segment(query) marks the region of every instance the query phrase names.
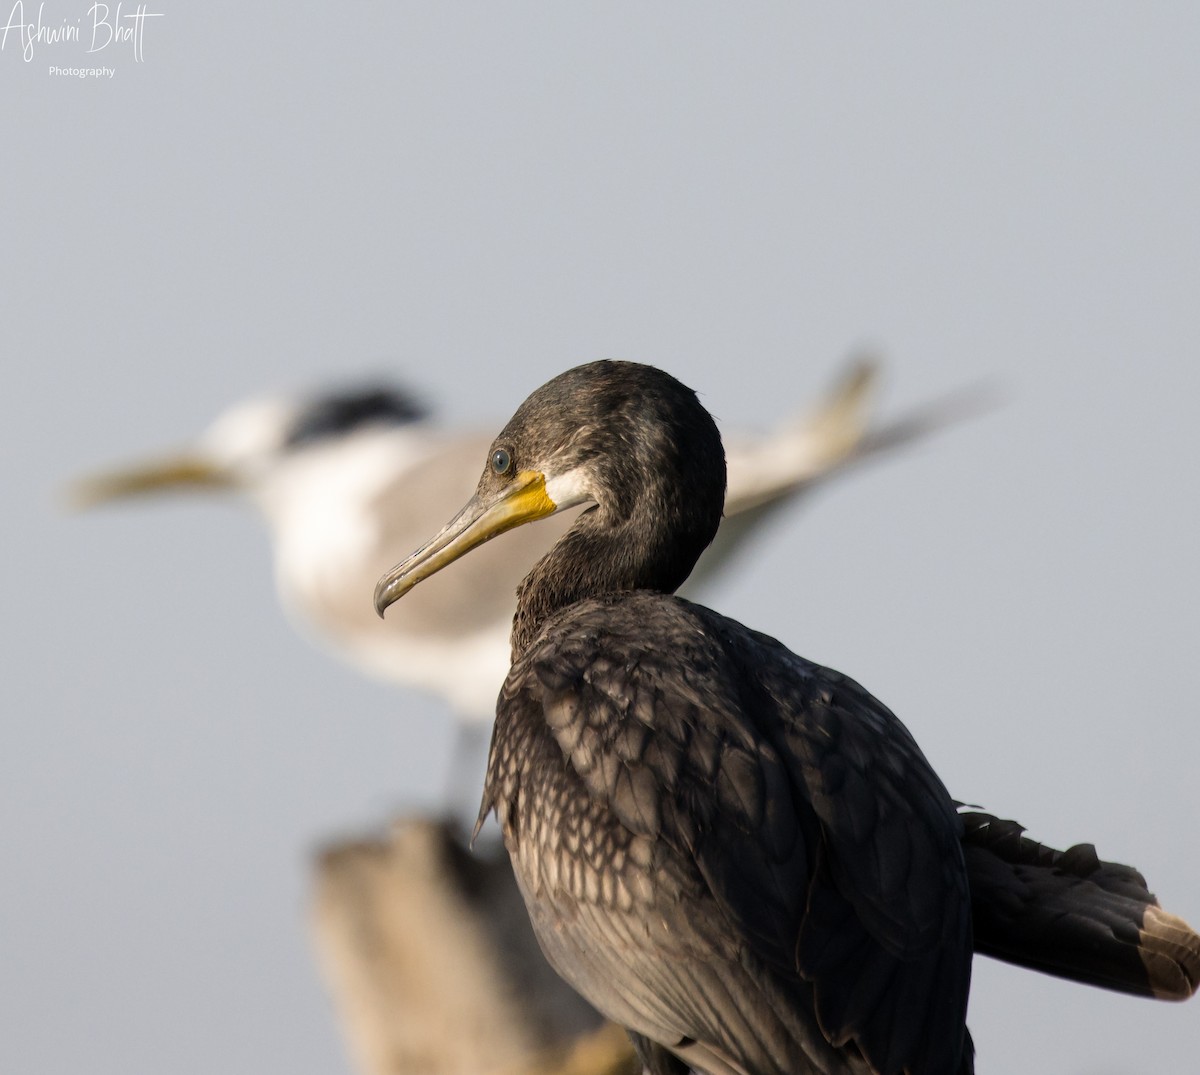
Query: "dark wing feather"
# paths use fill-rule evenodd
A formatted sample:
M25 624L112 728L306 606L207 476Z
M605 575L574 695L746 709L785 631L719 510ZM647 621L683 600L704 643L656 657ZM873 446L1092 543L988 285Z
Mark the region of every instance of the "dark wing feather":
M680 601L641 596L613 605L593 601L574 608L566 637L556 637L537 650L531 664L544 689L541 702L545 719L567 759L593 798L605 804L623 826L636 835L654 838L696 863L740 931L753 936L762 953L783 968L794 970L794 945L808 882L808 854L797 819L802 807L785 762L752 722L766 715L747 713L723 646ZM646 637L657 640L648 650Z
M817 1013L823 1029L834 1041L853 1038L880 1071L954 1071L959 1053L971 1053L964 1029L971 960L969 894L960 843L961 826L951 798L907 730L891 712L853 680L800 659L772 638L745 632L754 641L750 657L761 671L755 680L776 704L786 744L786 755L794 759L798 786L804 789L822 828L821 852L798 950L801 971L815 983Z
M679 918L672 939L695 936L689 950L727 961L726 969L695 965L680 1001L726 1056L737 1056L732 1026L762 1005L799 1009L775 1013L797 1038L810 1063L819 1051L823 1070L865 1070L859 1049L877 1071L967 1072L963 1026L970 960L968 899L953 805L908 734L888 711L850 680L797 658L777 643L718 615L675 598L642 594L579 603L548 627L511 674L501 700L485 805L511 816L519 789L503 780L514 764L514 727L534 720L550 730L568 770L625 832L654 846L656 861L646 880L662 897L663 877L679 877L680 906L657 905L654 913ZM762 994L723 997L706 1010L702 993L719 988L736 961ZM813 1043L813 1005L825 1037L836 1045L852 1043L842 1058ZM743 938L742 952L728 952L730 938ZM669 984L658 981L653 1003ZM645 963L647 976L665 973Z

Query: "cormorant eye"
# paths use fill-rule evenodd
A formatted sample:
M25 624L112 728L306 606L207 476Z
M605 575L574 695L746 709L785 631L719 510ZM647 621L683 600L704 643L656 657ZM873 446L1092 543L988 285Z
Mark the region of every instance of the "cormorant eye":
M510 470L512 461L510 453L506 450L501 448L496 450L491 457L491 465L494 472L498 475L506 474Z

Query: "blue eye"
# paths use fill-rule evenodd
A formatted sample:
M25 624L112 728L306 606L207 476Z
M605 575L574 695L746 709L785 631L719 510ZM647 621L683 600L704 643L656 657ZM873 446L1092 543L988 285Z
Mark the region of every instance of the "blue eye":
M502 475L508 472L511 467L511 457L509 452L504 449L497 449L493 454L491 458L491 464L492 468L496 474Z

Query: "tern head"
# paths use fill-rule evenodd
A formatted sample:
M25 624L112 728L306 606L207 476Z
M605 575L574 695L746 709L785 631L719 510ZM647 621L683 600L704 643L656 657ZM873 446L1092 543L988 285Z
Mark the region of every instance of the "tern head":
M192 444L159 457L84 478L71 489L71 501L81 508L141 494L202 489L236 489L257 497L269 495L271 486L290 468L302 467L336 456L343 457L379 435L416 424L426 418L426 411L405 392L373 385L364 389L326 394L309 399L263 398L241 402L224 411Z

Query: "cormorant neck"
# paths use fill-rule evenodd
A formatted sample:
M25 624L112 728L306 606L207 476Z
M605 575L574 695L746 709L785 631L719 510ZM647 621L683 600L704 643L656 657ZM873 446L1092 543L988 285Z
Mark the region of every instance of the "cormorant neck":
M529 648L550 616L580 601L594 597L643 590L672 593L681 585L717 529L696 534L670 526L648 512L639 512L614 523L606 522L602 508L585 510L575 524L533 568L518 588L518 603L511 636L513 661Z

